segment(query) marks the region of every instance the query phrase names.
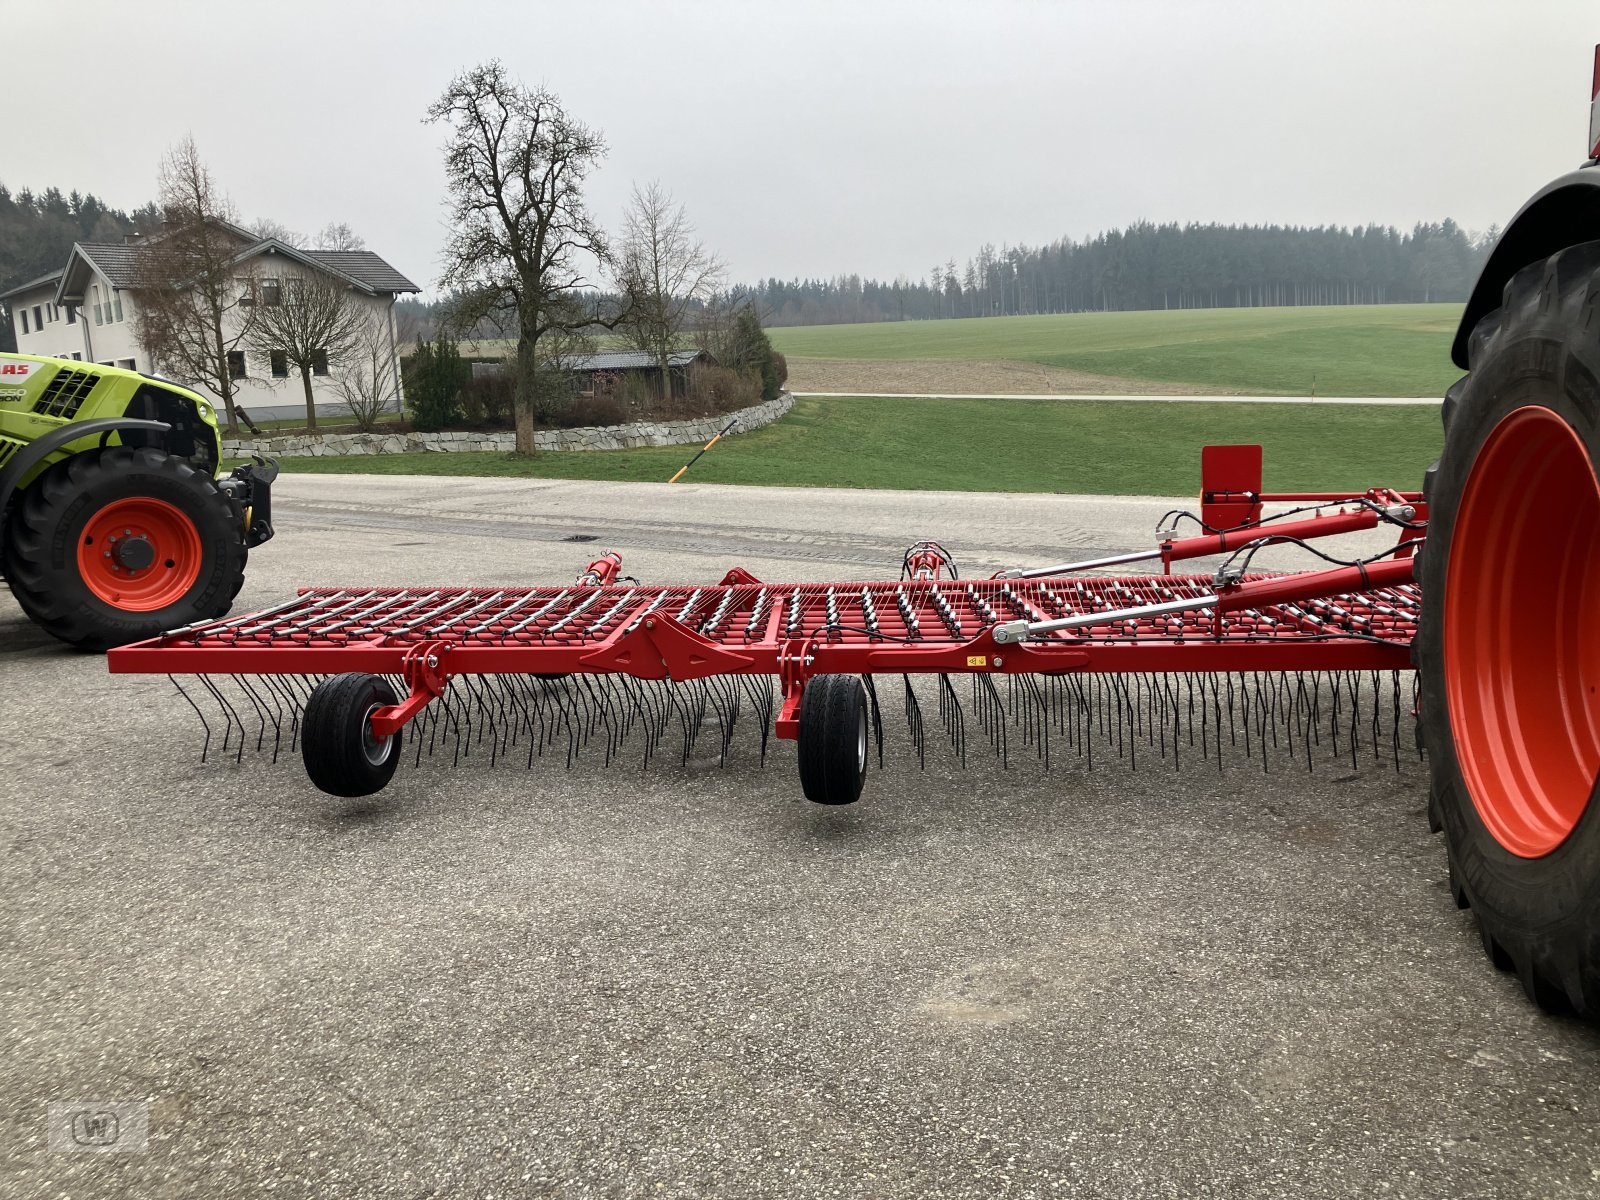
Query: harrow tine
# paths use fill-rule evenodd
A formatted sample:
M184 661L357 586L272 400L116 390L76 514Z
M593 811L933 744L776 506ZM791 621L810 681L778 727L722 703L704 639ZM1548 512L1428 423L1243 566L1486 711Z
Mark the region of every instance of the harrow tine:
M1058 738L1088 770L1108 750L1135 771L1145 750L1181 771L1195 748L1222 773L1228 748L1259 761L1263 773L1336 762L1360 769L1369 755L1362 736L1370 735L1372 764L1402 771L1401 728L1414 711L1418 691L1413 677L1411 706L1404 705L1400 671L1352 671L1082 674L971 675L973 715L1002 769L1009 769L1013 736L1047 774L1059 764ZM640 739L639 764L647 768L673 727L681 763L689 766L714 725L718 767L734 762L741 719L755 721L760 765L765 765L776 707L773 676L721 674L681 683L611 674L577 673L549 679L530 675L459 675L405 729L402 743L414 767L448 749L451 766L482 761L491 769L516 760L530 767L563 742L569 770L592 745L607 768L627 756L630 738ZM169 675L169 682L202 726L201 762L209 762L216 747L238 764L246 751L278 761L287 746L297 749L306 701L319 679L289 675L198 676L223 719L221 732L193 685ZM962 768L968 767L966 697L949 674L936 672L919 683L901 674L905 719L919 766L926 766L928 733L923 703L931 686L943 732ZM876 675L862 678L880 770L887 765L885 720Z
M201 709L173 675L168 675L168 679L176 689L178 693L195 713L202 725L205 735L200 762L204 764L207 760L212 737L212 731Z
M758 715L760 728L760 762L764 766L767 753L769 732L772 725L772 707L773 703L772 676L768 675L754 676L747 675L738 677ZM877 736L880 770L882 766L882 724L871 675L863 676L871 700L874 725Z
M244 676L235 674L228 677L243 695L246 701L255 713L258 724L255 752L262 753L264 746L264 739L267 717L259 698Z
M981 697L978 707L980 718L983 722L985 733L1002 763L1002 769L1009 769L1007 738L1004 704L990 674L973 675L976 691Z
M923 720L919 704L908 675L902 675L904 705L909 732L917 752L919 769L925 769L925 761L926 753Z
M966 768L966 747L964 714L958 697L947 675L942 673L938 677L938 707L946 733L959 757L962 767Z
M241 762L244 747L245 729L242 721L219 687L210 676L204 675L198 677L217 702L226 720L222 750L225 754L229 751L233 727L237 725L240 732L240 742L234 757L236 763Z

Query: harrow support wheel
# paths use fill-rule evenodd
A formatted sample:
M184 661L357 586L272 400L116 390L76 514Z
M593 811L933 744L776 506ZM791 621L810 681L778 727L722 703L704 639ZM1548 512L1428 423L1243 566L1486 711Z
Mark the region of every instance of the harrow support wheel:
M799 770L804 796L815 803L833 806L852 804L859 799L867 770L869 735L869 712L866 691L859 677L852 675L830 674L815 676L806 682L800 704L798 743Z
M302 719L301 748L304 765L312 784L327 794L344 797L368 796L383 789L395 773L401 753L401 735L375 738L369 721L376 710L398 703L398 697L387 679L366 673L349 673L334 676L320 682L308 699Z
M117 447L78 454L54 466L28 487L10 515L4 537L5 573L17 602L33 620L57 638L83 649L98 650L152 637L170 629L226 614L242 584L247 553L241 521L231 502L208 475L186 461L149 448Z
M1503 307L1480 320L1469 341L1470 373L1445 397L1445 450L1426 478L1431 524L1419 564L1423 608L1415 650L1422 686L1421 733L1431 773L1430 817L1446 834L1452 894L1475 914L1486 951L1497 966L1516 972L1531 1001L1600 1019L1600 804L1594 800L1600 764L1600 629L1594 620L1600 567L1600 241L1572 247L1519 272L1506 287Z

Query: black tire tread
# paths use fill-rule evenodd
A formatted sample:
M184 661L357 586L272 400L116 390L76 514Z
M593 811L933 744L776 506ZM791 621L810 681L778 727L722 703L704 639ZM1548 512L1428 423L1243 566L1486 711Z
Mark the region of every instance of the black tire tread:
M1423 589L1423 620L1412 652L1422 680L1421 734L1426 744L1430 770L1429 823L1445 833L1450 890L1457 907L1472 910L1486 955L1497 968L1516 974L1528 998L1542 1009L1600 1019L1600 799L1595 799L1567 842L1543 860L1513 860L1485 831L1462 781L1443 691L1442 596L1455 513L1465 478L1487 431L1516 403L1510 379L1547 378L1551 395L1588 444L1592 462L1600 445L1600 413L1587 410L1574 385L1592 397L1600 363L1600 241L1573 246L1516 272L1504 287L1503 306L1482 318L1467 340L1471 373L1450 387L1440 411L1445 428L1445 450L1424 476L1431 526L1416 569Z
M378 792L392 779L401 757L397 734L385 763L376 767L366 759L361 747L362 723L371 704L390 705L399 702L394 689L385 678L365 673L346 673L323 680L312 692L303 712L300 735L302 759L311 782L322 792L341 797L362 797Z
M833 674L816 676L806 682L800 705L800 730L797 750L802 790L809 801L830 806L848 805L859 800L866 771L858 765L856 750L860 719L866 710L866 693L858 676Z
M33 482L14 505L5 528L4 573L16 600L27 616L56 638L81 649L96 651L150 637L189 622L225 616L242 586L247 552L242 528L232 503L208 475L184 460L148 447L116 447L79 453L50 468ZM86 594L86 588L61 587L62 567L51 562L52 531L78 498L107 479L142 475L170 484L167 498L178 498L210 547L214 578L197 581L197 588L176 605L149 613L120 612Z

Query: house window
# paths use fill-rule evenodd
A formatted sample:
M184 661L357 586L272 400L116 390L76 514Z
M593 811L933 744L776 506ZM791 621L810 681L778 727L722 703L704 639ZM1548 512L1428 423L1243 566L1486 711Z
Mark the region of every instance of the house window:
M136 370L136 361L134 358L118 359L116 365L120 368L126 369L132 371Z
M289 374L287 355L285 351L271 351L271 374L278 378L287 378Z
M113 303L115 310L115 321L120 322L124 320L123 308L120 291L114 293Z
M28 314L26 308L19 309L21 324L21 329L23 334L29 333L28 318Z
M329 375L329 367L327 353L324 349L313 350L311 358L313 375L324 376Z
M35 305L33 308L33 314L34 326L36 331L42 329L43 323L41 306Z
M81 352L75 352L70 355L72 360L77 361L82 361L82 357Z
M245 377L247 373L246 368L245 355L243 351L236 350L228 352L227 357L229 375L230 379Z
M65 309L65 315L66 323L75 325L77 317L77 309L75 305L68 304Z
M282 304L282 290L281 281L275 277L262 280L261 291L262 303L268 307L275 307Z

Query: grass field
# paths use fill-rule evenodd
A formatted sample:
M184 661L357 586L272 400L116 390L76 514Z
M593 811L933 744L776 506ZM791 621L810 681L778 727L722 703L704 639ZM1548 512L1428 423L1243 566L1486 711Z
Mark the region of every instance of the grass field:
M1226 309L1082 314L778 328L768 330L773 343L792 360L811 359L887 361L1019 361L1125 379L1192 384L1250 394L1355 396L1439 396L1460 373L1449 363L1449 347L1462 306L1457 304Z
M722 441L697 464L685 481L729 484L1117 494L1188 495L1199 489L1199 450L1206 443L1259 442L1265 447L1267 487L1282 490L1317 490L1382 484L1402 488L1419 487L1423 470L1437 455L1442 438L1437 410L1420 407L1253 405L1227 403L1062 402L1039 400L828 399L801 399L790 414L772 426ZM529 458L489 453L442 453L282 459L287 472L477 475L664 482L699 449L692 446L619 451L551 452Z

